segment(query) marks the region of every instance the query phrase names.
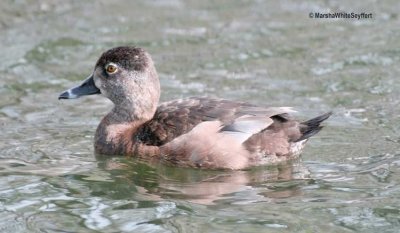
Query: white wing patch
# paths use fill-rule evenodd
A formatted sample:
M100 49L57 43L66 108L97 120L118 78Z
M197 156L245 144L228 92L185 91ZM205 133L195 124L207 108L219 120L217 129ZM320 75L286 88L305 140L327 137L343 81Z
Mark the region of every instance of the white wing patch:
M248 138L257 133L265 129L273 123L273 119L262 116L250 116L246 115L238 118L231 124L226 126L221 129L221 133L227 135L229 135L236 139L238 142L242 143L248 139Z
M220 131L222 134L229 135L236 139L238 142L242 143L244 142L253 135L258 133L267 128L274 122L270 117L286 113L290 113L297 112L291 107L280 107L260 108L259 113L257 107L254 107L252 115L245 115L235 119L233 123L229 125L224 126Z

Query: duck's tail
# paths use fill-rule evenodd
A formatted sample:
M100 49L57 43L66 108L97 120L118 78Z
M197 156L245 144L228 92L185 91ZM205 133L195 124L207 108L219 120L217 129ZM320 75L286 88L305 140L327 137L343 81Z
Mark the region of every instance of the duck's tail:
M302 135L299 139L296 140L296 142L301 141L307 139L312 136L318 133L323 127L324 126L320 126L321 123L327 119L332 115L332 112L328 112L324 114L306 121L301 123L300 124L300 131Z

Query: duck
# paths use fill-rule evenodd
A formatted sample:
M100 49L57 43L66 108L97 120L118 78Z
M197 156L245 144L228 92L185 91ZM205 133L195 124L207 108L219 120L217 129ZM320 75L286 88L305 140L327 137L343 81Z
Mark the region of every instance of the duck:
M296 120L293 116L294 110L290 107L269 107L257 106L250 103L230 100L204 97L195 97L173 100L159 104L160 92L160 83L154 63L149 53L140 47L130 46L120 46L105 51L96 62L93 72L80 84L61 93L58 99L74 99L87 95L101 94L110 100L113 104L112 110L104 116L97 128L94 139L94 149L96 154L105 155L122 155L135 157L145 160L159 162L173 166L206 169L223 169L238 170L256 166L278 164L298 158L309 138L318 133L323 127L321 123L330 117L333 112L328 112L311 119L304 121Z

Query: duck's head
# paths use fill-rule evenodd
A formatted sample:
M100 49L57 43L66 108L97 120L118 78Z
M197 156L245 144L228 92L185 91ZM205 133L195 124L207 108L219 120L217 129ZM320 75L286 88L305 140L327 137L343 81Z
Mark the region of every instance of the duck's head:
M157 106L160 94L160 86L157 73L150 55L143 49L135 47L116 47L103 53L96 63L93 73L80 85L72 88L60 94L59 99L71 99L78 98L85 95L102 94L113 102L117 108L133 111L137 114L144 114L145 111L154 113Z

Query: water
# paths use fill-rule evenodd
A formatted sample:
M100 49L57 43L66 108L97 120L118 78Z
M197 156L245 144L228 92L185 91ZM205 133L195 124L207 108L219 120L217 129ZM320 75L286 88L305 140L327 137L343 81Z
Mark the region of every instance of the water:
M1 52L0 75L0 232L381 232L398 232L400 225L400 179L399 74L400 36L398 28L400 5L398 1L361 1L349 3L338 1L317 1L307 3L295 1L159 1L52 1L7 0L0 2L0 46ZM112 106L108 101L98 96L60 102L56 98L61 91L78 83L90 73L95 61L102 51L120 44L134 44L145 48L154 56L163 87L162 100L198 95L217 96L230 99L245 100L259 105L292 106L301 111L297 117L305 119L330 110L335 112L324 130L310 141L301 160L286 164L240 171L204 171L176 168L144 163L133 159L96 157L93 153L93 135L99 120ZM328 10L373 13L373 20L325 20L308 18L309 12L323 12Z

